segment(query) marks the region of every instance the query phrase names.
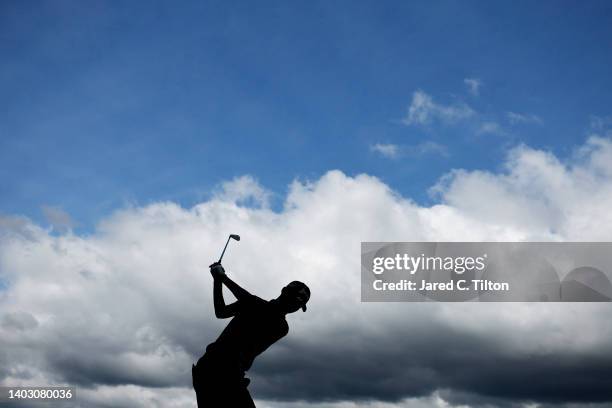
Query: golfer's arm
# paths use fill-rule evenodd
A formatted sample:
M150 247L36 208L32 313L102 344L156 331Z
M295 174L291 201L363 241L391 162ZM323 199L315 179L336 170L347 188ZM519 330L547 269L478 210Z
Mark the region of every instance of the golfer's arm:
M229 305L226 305L224 300L222 286L222 279L215 279L213 286L213 296L215 316L220 319L227 318L233 316L236 312L237 302L233 303Z
M244 300L252 296L250 293L241 287L225 275L222 277L222 281L225 285L232 293L238 301Z

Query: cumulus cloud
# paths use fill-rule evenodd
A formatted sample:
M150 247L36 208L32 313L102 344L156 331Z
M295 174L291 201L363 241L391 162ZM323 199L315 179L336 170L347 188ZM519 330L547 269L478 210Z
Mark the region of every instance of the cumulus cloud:
M290 334L257 360L249 374L253 381L250 388L264 407L387 407L391 406L496 407L587 405L612 401L612 331L607 304L436 304L360 303L359 242L364 241L419 241L610 240L612 236L612 141L594 136L565 161L548 152L520 145L510 152L502 172L456 170L443 177L432 190L437 203L422 207L374 177L364 174L351 177L333 170L316 180L292 182L282 210L275 213L265 205L245 205L245 199L265 203L266 189L248 176L229 181L213 198L188 209L169 202L120 210L100 222L95 232L86 236L70 234L57 236L24 218L0 217L0 278L5 287L0 292L0 380L4 385L77 384L83 407L193 407L195 400L190 377L190 367L227 322L212 318L212 283L206 266L216 258L229 232L241 233L243 240L228 251L225 260L227 272L246 288L266 299L276 297L284 284L295 279L307 282L313 291L307 312L289 316Z
M424 125L436 121L440 121L446 123L451 123L471 117L475 114L474 110L467 105L462 103L451 105L445 105L434 102L433 97L420 90L414 92L410 106L409 105L407 116L401 121L407 125Z
M254 205L265 208L269 207L269 203L272 193L261 186L253 176L247 175L237 177L230 181L222 183L220 191L215 195L219 200L233 202L240 204Z
M469 92L474 96L479 96L481 85L482 87L482 82L480 79L474 78L464 78L464 83L467 87Z

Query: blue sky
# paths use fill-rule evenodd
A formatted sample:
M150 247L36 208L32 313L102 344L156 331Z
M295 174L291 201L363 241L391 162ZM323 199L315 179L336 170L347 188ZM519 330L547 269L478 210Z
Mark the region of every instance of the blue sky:
M288 184L295 178L316 179L332 168L353 175L363 172L378 177L405 196L422 203L431 202L426 189L453 168L498 170L509 148L520 143L549 150L564 158L588 136L593 117L605 118L612 114L610 66L612 61L612 4L606 1L472 2L232 2L49 2L14 2L0 4L0 214L22 214L44 224L43 205L64 209L86 232L103 216L125 205L171 200L188 207L208 197L221 182L248 173L277 194L274 206L280 206ZM407 114L418 90L431 100L429 121L408 121ZM392 158L375 150L376 145L395 146L399 153ZM471 114L448 121L445 114L458 110ZM471 90L466 80L476 80L481 86Z

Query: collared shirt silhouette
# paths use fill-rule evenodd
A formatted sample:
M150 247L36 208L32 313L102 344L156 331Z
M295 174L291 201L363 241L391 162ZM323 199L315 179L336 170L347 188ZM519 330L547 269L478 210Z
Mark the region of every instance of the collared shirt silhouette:
M217 318L226 318L233 317L216 341L207 346L206 352L192 369L193 383L199 408L233 407L238 408L255 406L247 388L249 380L243 376L253 363L254 359L271 345L286 335L289 329L285 316L301 308L304 312L310 295L310 289L300 281L293 281L283 288L279 297L270 301L266 301L249 293L227 277L223 268L218 262L210 265L214 281L213 293L215 314ZM238 300L226 306L223 296L222 285L227 287Z

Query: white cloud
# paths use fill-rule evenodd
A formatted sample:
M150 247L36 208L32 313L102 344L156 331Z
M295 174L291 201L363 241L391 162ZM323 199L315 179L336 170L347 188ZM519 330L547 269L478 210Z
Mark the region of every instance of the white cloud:
M550 153L521 146L512 150L506 163L507 173L497 175L479 171L470 172L456 171L446 176L433 190L439 192L442 198L451 208L460 209L463 214L472 214L475 219L487 225L495 224L507 227L513 224L522 231L540 231L538 239L608 240L612 233L605 230L612 224L612 215L604 211L605 203L612 201L612 164L612 145L609 139L592 138L577 151L578 156L574 162L564 163ZM534 239L535 237L526 235L519 239ZM600 217L602 224L598 227L595 220Z
M533 114L522 114L514 112L507 112L506 114L508 121L512 124L541 124L543 123L542 119L538 116Z
M474 78L464 78L464 83L467 87L469 92L474 96L479 96L480 89L482 85L482 81L480 79Z
M444 122L454 122L468 118L474 115L475 112L467 105L463 103L452 105L444 105L434 102L432 97L421 90L414 92L412 101L408 109L408 115L401 121L407 125L422 125L430 123L437 120Z
M94 234L54 236L29 220L0 217L0 278L9 285L0 291L0 379L6 384L79 383L83 404L140 407L157 406L192 407L195 401L189 378L191 364L226 323L212 318L212 283L206 266L217 257L228 233L240 233L243 239L228 250L225 260L228 273L247 288L265 299L275 297L285 283L297 278L308 283L313 293L307 313L289 316L291 333L256 362L252 372L255 397L265 398L262 390L297 392L291 385L303 369L294 365L312 361L324 368L330 359L347 357L352 364L367 362L366 355L380 349L397 361L408 353L428 353L435 345L412 350L406 344L436 330L443 336L471 342L481 339L488 347L515 356L609 354L612 335L607 305L591 304L430 304L360 303L359 254L360 241L417 241L612 240L612 144L609 139L591 138L570 161L563 161L550 153L520 145L509 154L503 173L457 170L445 176L435 188L438 204L423 207L394 191L378 179L368 175L349 176L332 170L316 181L291 183L284 210L275 213L265 206L247 208L236 203L247 196L265 204L266 190L248 176L227 183L220 194L187 210L173 203L160 203L122 210L103 220ZM360 371L340 372L345 382L321 384L320 389L332 393L347 382L345 375L360 376ZM285 369L281 388L270 388L279 378L264 374ZM308 382L317 385L318 378L309 377ZM377 378L364 379L371 387Z
M477 130L477 134L503 134L503 130L500 125L496 122L492 121L487 121L480 123L480 124Z
M376 152L389 159L397 159L401 157L408 156L439 155L445 157L449 157L449 152L447 146L433 141L427 141L412 145L381 144L380 143L370 146L370 150Z
M394 159L398 157L400 148L395 144L391 144L377 143L369 147L371 151L376 152L387 158Z
M249 175L245 175L243 176L234 178L233 180L223 183L221 187L221 191L216 194L217 198L223 201L233 202L239 204L255 204L261 207L268 208L270 199L272 195L271 192L265 189L259 184L255 178Z

